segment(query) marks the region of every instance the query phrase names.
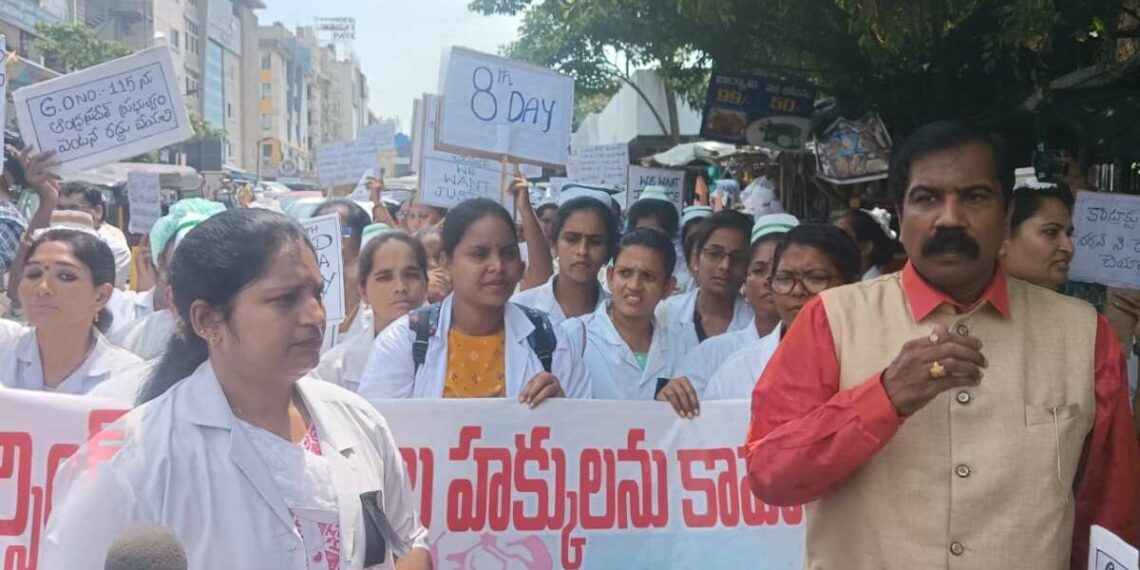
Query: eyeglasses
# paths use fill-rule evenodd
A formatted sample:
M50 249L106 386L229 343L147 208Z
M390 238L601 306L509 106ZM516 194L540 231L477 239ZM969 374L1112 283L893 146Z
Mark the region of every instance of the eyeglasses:
M790 273L778 273L769 280L769 286L774 293L784 295L791 294L799 283L803 288L809 295L815 295L827 289L839 277L835 275L818 273L798 276Z
M730 265L737 267L746 266L750 259L748 251L735 251L730 253L725 249L718 247L705 248L700 251L701 255L716 264L721 263L726 257L730 260Z

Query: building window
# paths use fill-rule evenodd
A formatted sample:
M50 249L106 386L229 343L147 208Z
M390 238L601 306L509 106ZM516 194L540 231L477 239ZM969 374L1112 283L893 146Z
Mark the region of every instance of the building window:
M272 145L267 144L262 146L262 156L265 158L271 158L273 153L272 152Z
M181 47L181 40L179 30L171 28L170 33L170 46L177 52Z
M263 113L261 116L261 123L262 129L268 130L273 128L273 119L272 115Z
M261 55L261 69L266 70L270 70L272 66L272 61L271 54L266 53Z
M195 73L187 70L186 81L186 96L197 98L200 94L200 77Z
M199 25L185 18L184 22L186 26L185 43L185 49L192 54L198 55L201 53L200 34L200 30Z
M270 83L261 83L261 98L266 99L271 98L272 94L272 87Z

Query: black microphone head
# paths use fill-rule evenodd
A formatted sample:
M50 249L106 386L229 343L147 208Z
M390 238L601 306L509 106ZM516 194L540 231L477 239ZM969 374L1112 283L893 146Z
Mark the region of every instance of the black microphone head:
M133 529L119 536L109 549L104 566L104 570L187 570L188 564L185 552L178 538L169 530L160 526L146 526Z

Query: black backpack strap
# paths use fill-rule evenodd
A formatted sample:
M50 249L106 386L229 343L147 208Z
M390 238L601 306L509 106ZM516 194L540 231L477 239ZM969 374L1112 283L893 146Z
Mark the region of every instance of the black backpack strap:
M409 327L416 334L412 349L414 366L414 375L418 373L419 368L424 364L430 339L437 332L441 309L440 305L436 304L414 310L409 313Z
M532 308L515 304L522 309L534 327L527 339L529 345L540 361L545 371L551 374L553 353L557 347L557 339L551 321L546 313Z

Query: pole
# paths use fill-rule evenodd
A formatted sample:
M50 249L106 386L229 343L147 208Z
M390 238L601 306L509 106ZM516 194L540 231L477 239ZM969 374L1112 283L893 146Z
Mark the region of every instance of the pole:
M504 153L500 159L501 171L501 194L509 194L510 184L510 178L508 156ZM516 219L517 215L517 199L516 201L512 195L512 219Z

